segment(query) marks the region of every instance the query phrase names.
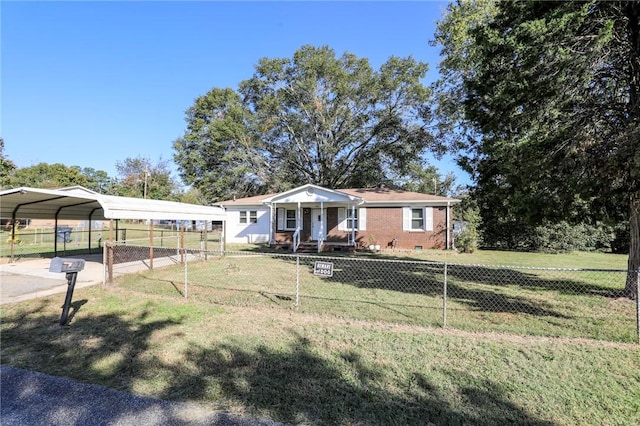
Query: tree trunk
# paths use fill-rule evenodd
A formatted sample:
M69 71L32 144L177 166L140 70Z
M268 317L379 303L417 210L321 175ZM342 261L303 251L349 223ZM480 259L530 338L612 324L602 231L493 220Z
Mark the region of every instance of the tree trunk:
M637 169L639 158L637 148L638 125L640 127L640 4L636 1L627 1L625 5L624 13L627 19L630 52L629 57L630 70L629 81L629 118L630 130L628 143L632 148L631 152L633 157L630 161L630 209L629 214L630 236L630 246L628 262L628 273L624 292L626 296L634 299L640 297L638 292L640 277L640 189L639 184L640 176Z
M635 193L630 198L630 214L629 218L630 232L630 248L628 262L628 270L626 283L624 292L625 296L634 299L638 296L638 289L640 278L640 193Z

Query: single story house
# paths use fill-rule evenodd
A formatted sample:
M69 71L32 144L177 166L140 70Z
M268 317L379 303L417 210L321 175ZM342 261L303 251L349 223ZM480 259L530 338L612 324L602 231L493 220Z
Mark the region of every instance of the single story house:
M230 243L267 243L274 247L286 248L296 251L305 248L309 251L336 251L366 248L377 250L384 248L423 249L453 249L453 226L452 207L461 200L452 198L384 188L330 189L311 184L307 184L284 192L230 200L215 203L226 210L225 242Z

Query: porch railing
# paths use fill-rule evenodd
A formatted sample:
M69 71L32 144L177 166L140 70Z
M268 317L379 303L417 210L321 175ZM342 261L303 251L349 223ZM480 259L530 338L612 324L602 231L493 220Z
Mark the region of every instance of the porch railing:
M293 251L294 253L298 251L297 250L300 244L300 228L298 227L294 233L293 236Z

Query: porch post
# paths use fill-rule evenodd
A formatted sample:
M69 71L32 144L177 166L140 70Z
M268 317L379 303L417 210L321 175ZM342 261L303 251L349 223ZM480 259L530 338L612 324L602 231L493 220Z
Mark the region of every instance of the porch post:
M297 206L296 225L296 230L299 230L301 226L301 204L299 200Z
M320 239L324 240L326 239L326 235L324 230L325 222L325 218L323 201L321 201L320 204L320 208L321 212L320 217L320 227L318 239L320 240Z
M274 209L273 204L269 204L269 244L271 245L275 243L274 226L274 221L277 220L276 215L274 215Z

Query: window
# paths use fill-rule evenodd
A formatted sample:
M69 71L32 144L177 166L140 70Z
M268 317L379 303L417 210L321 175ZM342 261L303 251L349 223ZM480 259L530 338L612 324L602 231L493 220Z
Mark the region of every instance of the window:
M424 210L421 208L417 209L411 209L411 230L424 230Z
M239 223L243 224L252 223L257 223L257 211L240 211L239 214Z
M287 231L296 230L298 222L297 214L297 210L293 209L278 208L276 212L277 223L277 227L276 229L280 231L287 230Z
M402 215L403 217L403 231L416 232L433 231L433 207L421 207L417 208L413 207L404 207Z
M286 220L285 225L286 229L296 229L297 222L296 217L296 210L286 210Z
M346 208L340 207L342 208L338 208L338 230L343 231L347 231L358 230L362 231L366 230L367 209L362 207L354 209L350 208L352 207ZM351 213L355 210L355 214Z

